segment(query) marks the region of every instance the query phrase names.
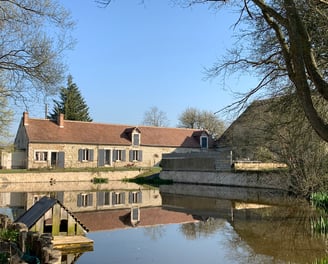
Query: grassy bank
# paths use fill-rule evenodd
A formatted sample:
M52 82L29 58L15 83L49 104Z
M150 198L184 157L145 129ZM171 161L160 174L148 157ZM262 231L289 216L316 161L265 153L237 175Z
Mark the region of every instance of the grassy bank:
M126 179L123 181L130 182L131 182L143 185L144 184L155 186L158 186L162 184L171 184L174 182L170 180L163 180L159 178L159 173L160 175L161 168L157 167L153 167L137 176L137 177L130 179Z

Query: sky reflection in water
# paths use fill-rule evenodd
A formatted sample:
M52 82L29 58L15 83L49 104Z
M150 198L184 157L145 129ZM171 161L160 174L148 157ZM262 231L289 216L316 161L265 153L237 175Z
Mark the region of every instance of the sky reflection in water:
M146 227L120 230L89 233L88 237L94 240L94 251L84 253L79 259L77 263L81 264L94 263L158 263L156 264L178 263L271 263L270 258L263 256L255 256L250 249L244 242L240 240L230 224L224 220L217 219L214 220L219 227L215 232L208 234L203 234L199 233L192 237L186 236L182 230L187 225L197 225L197 223L160 225L153 227Z

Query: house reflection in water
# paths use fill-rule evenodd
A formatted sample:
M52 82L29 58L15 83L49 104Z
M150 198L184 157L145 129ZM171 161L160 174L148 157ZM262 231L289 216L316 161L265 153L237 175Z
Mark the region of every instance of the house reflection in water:
M109 210L93 212L83 212L74 214L92 231L111 230L117 229L121 229L136 226L131 223L131 209L121 209L119 210ZM191 222L196 222L192 215L188 215L184 213L171 211L167 211L159 207L147 207L143 208L140 208L140 219L138 222L138 226L152 226L162 224L178 223Z
M192 215L180 212L167 211L162 209L162 200L158 188L145 188L136 184L131 183L115 182L111 182L102 184L84 183L58 183L53 185L41 183L39 184L23 184L20 186L9 184L0 189L7 192L0 192L0 206L1 212L10 216L15 220L44 196L55 198L79 219L90 232L104 230L108 230L132 228L138 226L150 226L162 224L192 222L196 222ZM63 251L62 263L74 263L79 258L82 253L78 252L71 253ZM24 190L30 190L25 193Z
M77 217L91 232L106 230L113 230L173 223L190 223L190 225L208 224L204 230L208 232L208 227L217 220L224 219L234 230L240 241L249 245L255 254L270 256L274 260L281 260L288 263L312 263L317 259L326 255L326 239L311 235L309 227L309 217L313 216L311 209L303 204L299 206L294 199L289 199L285 193L269 189L233 188L218 186L209 186L178 184L163 186L158 189L145 188L132 183L116 182L111 182L103 184L95 184L88 182L67 182L63 184L48 185L41 183L37 185L23 184L19 187L18 184L1 186L0 199L1 207L4 212L10 212L14 219L18 217L22 210L26 210L44 196L55 198ZM66 254L62 259L62 263L73 263L82 253ZM236 243L231 246L238 246Z

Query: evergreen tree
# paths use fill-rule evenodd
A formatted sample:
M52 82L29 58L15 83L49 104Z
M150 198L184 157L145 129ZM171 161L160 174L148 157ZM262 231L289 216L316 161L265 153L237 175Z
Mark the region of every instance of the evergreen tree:
M49 118L55 120L57 120L59 113L63 113L65 115L65 119L67 120L86 121L91 122L92 120L89 114L89 109L76 84L72 80L72 75L68 75L67 88L63 87L60 91L60 100L53 100L54 104L54 108L52 113L50 113Z
M47 96L56 94L60 88L60 84L64 77L64 71L65 67L63 59L64 52L73 47L74 41L71 37L70 32L75 27L68 11L56 1L52 0L43 1L37 0L13 0L13 1L0 1L0 29L1 33L0 42L0 81L1 85L0 94L0 102L13 100L18 105L23 105L27 108L31 102L36 102L45 95ZM12 110L14 106L11 104L7 106Z

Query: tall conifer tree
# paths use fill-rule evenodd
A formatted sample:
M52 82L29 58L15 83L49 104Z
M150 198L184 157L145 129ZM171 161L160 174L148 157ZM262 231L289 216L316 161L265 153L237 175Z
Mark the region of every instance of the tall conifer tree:
M89 114L89 109L76 84L74 83L71 75L69 74L66 89L65 87L61 88L60 93L60 100L53 100L54 104L53 112L49 116L50 120L51 119L57 120L58 115L62 112L65 116L65 120L69 120L84 121L91 122L92 120Z

